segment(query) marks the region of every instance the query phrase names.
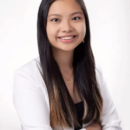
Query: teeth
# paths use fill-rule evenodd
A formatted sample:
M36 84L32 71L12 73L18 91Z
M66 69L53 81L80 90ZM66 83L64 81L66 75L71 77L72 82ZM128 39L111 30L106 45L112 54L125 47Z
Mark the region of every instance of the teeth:
M75 36L71 37L65 37L59 39L71 39Z

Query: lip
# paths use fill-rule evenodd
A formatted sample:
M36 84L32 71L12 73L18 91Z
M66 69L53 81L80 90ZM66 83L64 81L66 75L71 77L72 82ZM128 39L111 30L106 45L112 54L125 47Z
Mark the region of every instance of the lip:
M58 37L58 40L64 43L72 43L77 38L77 35L71 35L71 36L75 36L74 38L71 39L61 39ZM69 35L70 36L70 35Z
M66 35L62 36L57 37L59 38L68 37L76 36L78 35Z

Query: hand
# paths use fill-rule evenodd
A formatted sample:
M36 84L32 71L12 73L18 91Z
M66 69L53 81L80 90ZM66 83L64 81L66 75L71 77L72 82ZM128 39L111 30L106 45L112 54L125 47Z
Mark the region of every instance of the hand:
M102 127L100 123L94 123L90 124L90 125L86 127L86 130L102 130Z

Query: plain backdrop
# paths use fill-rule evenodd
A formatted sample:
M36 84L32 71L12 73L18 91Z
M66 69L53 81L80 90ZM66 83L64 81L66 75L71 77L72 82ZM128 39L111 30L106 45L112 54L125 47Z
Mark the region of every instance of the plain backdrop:
M130 0L85 0L86 5L90 21L91 35L91 41L92 47L96 62L98 62L102 68L107 83L109 88L110 93L116 106L119 116L122 121L123 130L129 130L130 106L130 70L130 34ZM37 16L40 0L4 0L0 0L0 130L21 130L21 126L20 121L13 104L13 78L15 70L38 56L36 28Z

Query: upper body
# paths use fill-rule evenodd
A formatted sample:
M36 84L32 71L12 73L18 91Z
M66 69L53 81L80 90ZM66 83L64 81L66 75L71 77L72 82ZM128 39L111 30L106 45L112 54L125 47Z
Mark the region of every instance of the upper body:
M53 129L50 125L50 112L49 99L47 89L44 81L42 78L40 71L41 70L40 65L39 66L40 61L39 57L37 57L20 68L15 71L14 76L13 98L14 105L15 107L21 122L22 128L22 130L61 130L61 126L58 126ZM118 116L116 108L110 95L107 88L107 85L103 76L101 69L98 65L96 65L95 72L96 72L96 76L100 92L103 99L103 110L102 115L100 121L101 121L102 129L105 130L122 130L120 124L121 122ZM84 128L89 125L89 123L87 124L83 124L83 128L80 130L85 130ZM65 127L64 130L74 130L74 128L66 129Z

